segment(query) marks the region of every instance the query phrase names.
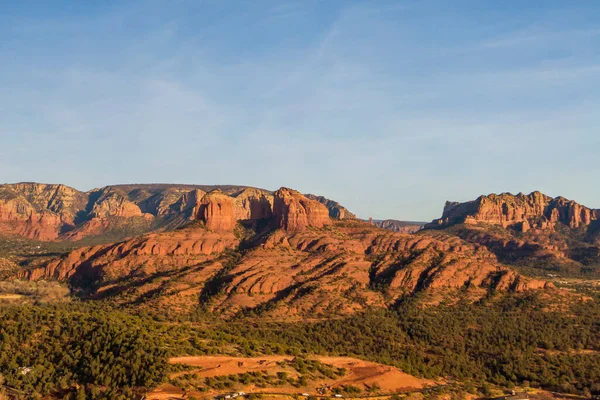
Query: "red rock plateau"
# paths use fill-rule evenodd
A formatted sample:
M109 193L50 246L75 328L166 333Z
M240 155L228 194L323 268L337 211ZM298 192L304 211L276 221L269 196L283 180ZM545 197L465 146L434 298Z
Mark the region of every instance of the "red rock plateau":
M484 245L498 256L501 261L521 266L536 268L547 273L587 274L600 272L600 211L586 207L562 197L552 198L539 192L534 192L528 195L521 194L515 195L507 194L482 196L473 201L465 203L446 202L442 217L425 226L430 229L444 229L472 243Z
M0 184L0 234L11 234L42 241L79 240L94 237L96 242L108 242L155 231L163 231L182 226L193 220L202 220L212 230L231 230L239 220L270 220L273 216L275 195L270 191L242 186L170 185L121 185L109 186L84 193L64 185L50 185L34 183ZM304 227L310 225L321 226L328 222L327 214L336 215L340 219L354 216L337 203L321 197L316 200L310 200L301 195L302 202L291 201L295 196L291 194L281 204L297 211L298 215L291 217L289 224Z

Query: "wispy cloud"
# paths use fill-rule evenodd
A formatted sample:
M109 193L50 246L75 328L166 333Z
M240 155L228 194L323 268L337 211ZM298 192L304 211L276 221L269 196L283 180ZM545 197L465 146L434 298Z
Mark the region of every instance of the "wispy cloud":
M247 184L270 188L285 185L333 197L364 217L420 219L435 218L445 199L465 200L485 192L547 190L592 204L599 192L585 184L600 172L595 161L600 121L595 111L600 105L598 31L593 26L548 22L535 15L517 17L530 19L525 25L506 24L492 31L476 23L463 27L446 26L442 29L423 22L452 17L422 3L366 3L266 2L252 8L241 1L231 10L216 2L199 3L182 1L166 11L160 4L130 2L100 15L37 19L27 28L3 30L15 45L0 67L0 150L3 179L61 181L83 188L124 181L161 181Z

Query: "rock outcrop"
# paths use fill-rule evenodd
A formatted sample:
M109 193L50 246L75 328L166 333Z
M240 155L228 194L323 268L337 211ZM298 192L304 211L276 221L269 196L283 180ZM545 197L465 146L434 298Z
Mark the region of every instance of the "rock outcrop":
M100 196L94 203L91 211L88 215L88 218L97 218L120 217L128 218L129 217L142 216L143 214L139 206L133 202L130 201L119 193L111 189L103 190ZM149 214L147 215L151 216L153 215Z
M240 220L250 220L267 219L272 217L272 211L274 198L273 195L266 191L253 188L247 188L235 195L234 206L235 219Z
M427 225L428 228L445 227L460 223L469 224L483 223L502 226L504 228L515 228L525 232L531 229L543 229L552 228L558 222L573 228L588 225L600 217L600 212L580 205L575 202L560 197L552 198L539 192L534 192L528 195L521 194L515 195L504 193L499 195L493 194L486 196L482 196L473 201L464 203L446 202L442 217Z
M204 221L208 229L215 231L228 231L233 230L236 224L236 221L234 213L234 205L233 198L226 195L218 189L217 189L204 195L201 200L197 212L196 219Z
M309 199L297 191L286 188L282 188L275 192L273 210L275 226L290 232L301 231L309 227L313 227L320 228L331 223L328 209L318 201Z
M345 219L354 219L357 217L349 211L339 203L335 201L326 198L322 196L318 196L311 194L307 194L306 197L312 200L315 200L326 206L329 211L329 215L332 219L336 219L340 220Z
M63 230L67 230L73 226L79 209L85 206L86 199L81 193L64 185L52 185L29 183L20 183L18 184L4 185L0 186L0 232L15 234L34 239L43 240L52 240L57 238Z
M37 240L62 240L77 241L93 236L100 240L123 239L132 235L164 230L180 227L192 220L202 220L212 230L232 230L238 220L256 221L261 220L269 221L272 225L291 230L302 229L308 226L320 227L331 222L328 214L335 219L346 219L355 217L338 203L319 196L309 195L316 200L309 199L297 192L289 190L286 198L279 202L279 216L274 216L275 203L273 193L262 189L241 186L140 184L108 186L83 193L63 185L46 185L34 183L24 183L9 185L0 185L0 234L14 234ZM206 198L207 191L212 194Z
M513 195L507 194L483 196L474 201L463 203L447 203L442 217L425 226L431 229L448 229L454 234L469 242L484 246L494 253L504 263L536 269L539 273L582 276L597 272L600 264L600 242L598 234L600 225L600 211L588 208L562 197L552 198L535 191L529 195Z

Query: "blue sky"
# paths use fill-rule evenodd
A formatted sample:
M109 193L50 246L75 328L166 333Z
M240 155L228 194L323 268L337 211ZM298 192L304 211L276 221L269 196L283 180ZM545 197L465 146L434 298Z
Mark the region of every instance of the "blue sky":
M429 220L440 215L445 200L465 201L486 193L542 191L553 196L562 195L592 207L600 207L600 2L593 1L401 1L261 1L174 0L170 1L3 1L0 17L0 182L33 181L64 183L83 190L115 183L167 182L209 184L241 184L273 189L284 186L333 198L363 217Z

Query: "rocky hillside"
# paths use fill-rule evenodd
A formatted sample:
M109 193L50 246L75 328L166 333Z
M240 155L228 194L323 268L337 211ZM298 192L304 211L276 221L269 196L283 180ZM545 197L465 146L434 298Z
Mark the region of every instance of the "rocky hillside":
M459 292L477 299L493 291L521 291L547 287L545 282L524 277L504 266L485 247L473 245L453 236L437 232L429 234L410 235L387 231L358 220L333 220L325 205L284 187L273 194L272 219L235 220L235 200L220 191L213 191L203 197L193 214L197 222L172 231L148 234L113 244L80 248L37 267L20 273L20 278L65 280L87 292L94 298L112 298L123 303L183 310L201 304L208 309L228 315L238 312L262 313L278 318L343 315L375 307L391 306L405 295L422 292L440 302L447 293ZM262 213L264 209L255 205L249 209Z
M50 185L34 183L0 184L0 234L11 234L43 241L63 240L76 241L87 238L100 237L104 242L121 239L149 232L176 228L194 220L206 220L208 215L222 214L221 220L211 219L210 229L230 228L239 220L272 219L275 205L273 192L261 189L242 186L174 185L116 185L82 192L64 185ZM310 206L310 219L314 210L323 210L336 219L353 218L352 214L338 203L319 196L311 196L315 203L323 206Z
M531 272L536 272L545 274L554 273L583 276L600 273L600 211L583 206L574 201L562 197L552 198L537 191L528 195L494 194L480 197L476 200L464 203L447 202L442 217L427 225L426 229L443 229L473 243L484 245L498 256L501 261L526 268Z

